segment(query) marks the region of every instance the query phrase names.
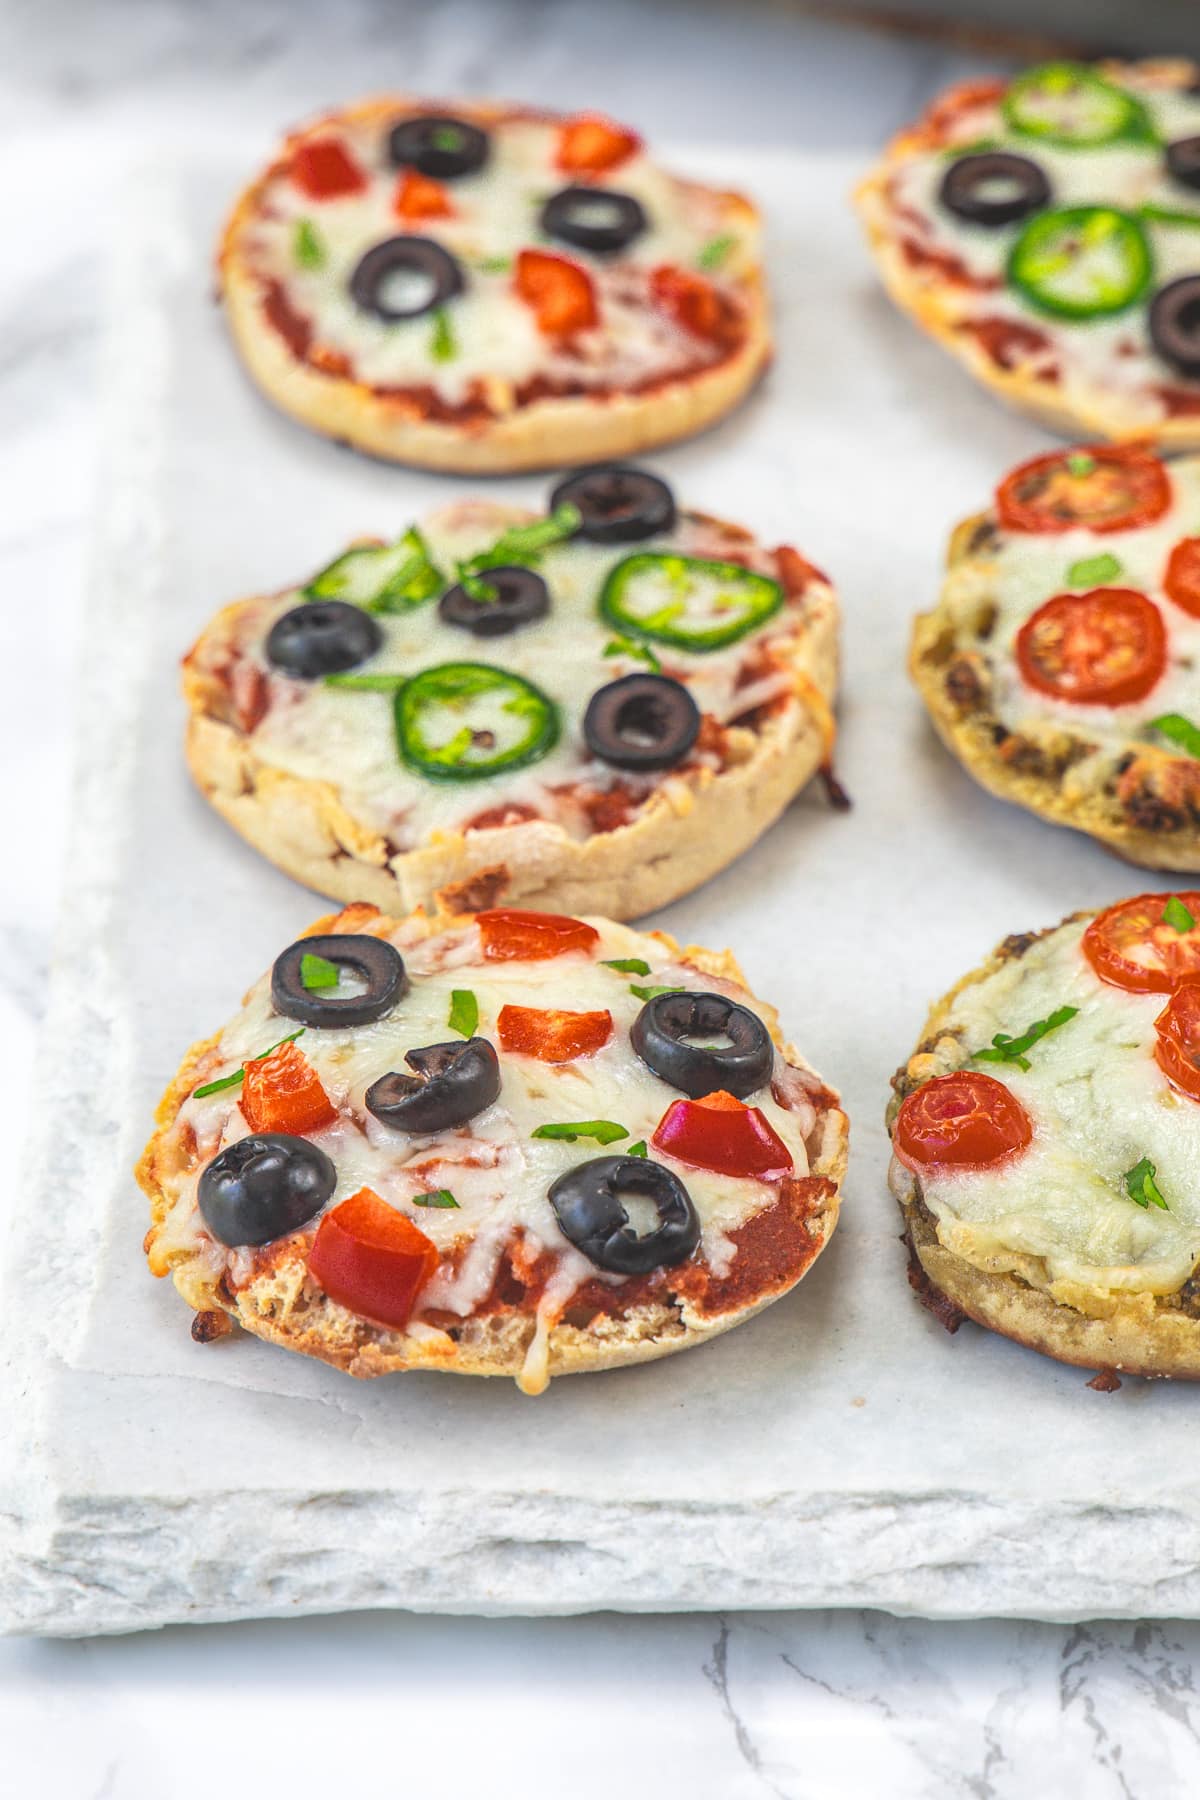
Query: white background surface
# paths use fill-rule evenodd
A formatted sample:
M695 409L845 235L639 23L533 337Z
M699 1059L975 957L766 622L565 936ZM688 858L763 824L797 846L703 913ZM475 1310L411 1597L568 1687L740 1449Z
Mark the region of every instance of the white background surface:
M0 1793L169 1800L232 1784L351 1785L367 1800L421 1787L521 1796L568 1784L582 1800L620 1788L697 1795L876 1796L1185 1795L1200 1777L1192 1666L1200 1651L1198 1627L931 1625L849 1614L487 1623L390 1617L217 1628L70 1645L12 1644L0 1647ZM654 21L626 6L340 6L335 31L315 10L279 6L188 8L176 2L152 8L13 7L0 12L0 142L8 177L0 186L0 418L0 561L8 631L0 691L9 851L0 878L9 970L0 998L6 1093L18 1113L45 971L61 859L74 644L83 602L88 503L99 454L91 389L105 208L129 148L176 127L264 131L331 98L385 85L523 93L568 104L595 102L682 138L720 118L730 139L866 146L903 120L933 87L982 63L741 10L732 26L706 7L665 11ZM67 859L67 886L87 880ZM1013 828L1012 856L1030 840Z

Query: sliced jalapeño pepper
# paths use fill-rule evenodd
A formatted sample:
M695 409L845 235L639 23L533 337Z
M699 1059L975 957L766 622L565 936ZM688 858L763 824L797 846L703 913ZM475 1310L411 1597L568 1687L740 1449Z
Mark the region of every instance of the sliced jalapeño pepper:
M1010 252L1007 270L1008 280L1028 304L1043 313L1070 320L1085 320L1118 314L1133 305L1148 289L1153 276L1153 261L1145 231L1136 218L1113 207L1085 205L1051 210L1035 216L1024 228Z
M1019 136L1066 148L1089 148L1121 140L1153 143L1154 131L1146 108L1134 95L1099 76L1085 65L1059 61L1032 68L1012 83L1005 96L1002 109L1007 127Z
M304 590L307 599L341 599L379 613L403 612L439 594L448 583L433 562L428 545L420 532L414 526L393 544L350 549L317 574Z
M430 667L411 678L395 696L395 724L398 752L404 764L430 779L444 781L476 781L526 766L544 757L559 739L560 723L557 707L542 691L515 673L482 663L456 662Z
M703 654L726 648L760 626L784 604L781 584L735 563L689 557L673 553L639 552L625 558L612 568L602 588L599 605L603 617L623 634L667 644L681 650Z

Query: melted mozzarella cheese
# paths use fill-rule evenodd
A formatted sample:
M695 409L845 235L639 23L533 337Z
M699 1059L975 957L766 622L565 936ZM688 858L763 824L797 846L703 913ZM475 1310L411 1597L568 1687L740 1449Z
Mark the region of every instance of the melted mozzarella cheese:
M955 1034L968 1052L986 1047L998 1031L1014 1036L1066 1004L1078 1008L1077 1016L1046 1035L1030 1051L1028 1072L1009 1064L972 1064L1003 1082L1021 1102L1033 1122L1030 1148L992 1171L921 1171L922 1192L947 1246L981 1267L1002 1268L1015 1256L1040 1258L1052 1280L1131 1292L1171 1294L1187 1280L1200 1257L1200 1104L1173 1090L1154 1060L1154 1020L1167 1002L1164 994L1130 994L1098 980L1079 945L1086 922L1066 924L958 996L943 1031ZM1170 1210L1142 1209L1130 1199L1123 1177L1144 1157L1149 1157Z

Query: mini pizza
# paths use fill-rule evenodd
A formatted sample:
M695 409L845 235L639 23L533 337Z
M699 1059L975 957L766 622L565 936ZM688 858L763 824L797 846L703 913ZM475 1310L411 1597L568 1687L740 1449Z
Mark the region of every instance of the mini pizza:
M823 1248L836 1223L848 1125L835 1096L779 1037L774 1009L750 995L733 959L605 921L507 909L397 921L361 905L324 920L282 953L223 1031L192 1049L166 1095L137 1175L153 1207L146 1248L153 1273L168 1274L196 1314L192 1335L207 1342L238 1324L257 1335L365 1378L411 1367L514 1377L526 1392L540 1392L551 1375L612 1367L683 1350L739 1323L793 1287Z
M1200 456L1164 462L1143 448L1090 446L1035 457L1004 477L990 511L960 524L951 539L948 575L936 608L915 621L911 671L943 741L985 787L1047 818L1088 832L1134 863L1166 869L1200 868Z
M564 116L513 106L458 104L451 113L410 98L386 97L332 113L293 134L235 205L219 254L219 279L236 345L255 381L271 400L307 426L380 457L437 469L478 472L541 468L624 455L695 432L727 413L755 382L771 355L756 209L744 198L671 177L651 162L638 135L595 114Z
M1011 937L933 1009L917 1052L893 1080L891 1185L904 1213L917 1293L953 1331L964 1316L1067 1363L1140 1375L1200 1378L1200 1185L1200 891L1139 895L1097 914L1079 913L1048 931Z
M952 88L896 140L856 195L860 213L891 297L991 390L1058 430L1119 440L1150 439L1172 446L1200 445L1200 71L1190 61L1048 63L1009 81L976 82Z
M455 911L510 899L545 908L641 914L693 888L748 847L831 754L838 608L828 581L792 548L763 549L741 528L677 509L668 486L647 472L617 466L570 477L557 485L546 517L487 501L456 501L393 541L356 543L303 585L234 605L218 615L185 659L189 763L205 795L250 842L299 880L338 900L366 900L398 913L435 898Z

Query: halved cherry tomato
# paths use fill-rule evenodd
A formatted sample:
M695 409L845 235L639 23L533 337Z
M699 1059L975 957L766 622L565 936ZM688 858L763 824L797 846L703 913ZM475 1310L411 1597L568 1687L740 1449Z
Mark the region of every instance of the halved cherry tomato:
M547 335L562 336L589 328L596 324L599 316L593 284L589 275L580 265L565 258L540 251L524 249L518 253L514 279L517 292L534 310L539 330Z
M651 275L651 290L655 302L685 330L697 337L716 343L723 343L736 331L737 317L729 302L703 277L670 264L656 266Z
M1164 464L1148 450L1132 447L1092 445L1046 453L1021 464L1002 480L995 499L1000 523L1010 530L1056 534L1082 525L1099 534L1147 525L1161 516L1171 503L1170 481Z
M611 1038L612 1018L608 1011L578 1012L523 1007L509 1004L502 1007L498 1015L497 1028L501 1046L506 1050L528 1055L549 1063L562 1063L597 1052Z
M1200 974L1200 890L1143 894L1118 903L1095 916L1083 934L1082 949L1097 975L1107 983L1130 992L1170 992L1183 980ZM1197 922L1195 928L1181 931L1163 918L1165 907L1175 897Z
M399 1329L406 1326L418 1294L439 1264L436 1246L411 1220L381 1199L372 1189L364 1187L321 1219L308 1260L310 1274L332 1299L363 1317Z
M1128 588L1097 588L1083 594L1060 594L1042 605L1021 627L1016 637L1016 656L1021 675L1028 685L1061 701L1116 706L1144 699L1157 684L1166 669L1167 639L1161 612L1147 596Z
M1192 616L1200 617L1200 537L1191 537L1180 540L1171 551L1163 581L1165 591L1171 600Z
M600 115L584 114L568 121L561 127L556 159L559 170L576 175L598 174L613 169L640 148L641 139L635 134Z
M770 1180L779 1179L793 1170L792 1156L759 1107L749 1106L723 1089L696 1100L682 1099L671 1103L652 1136L652 1146L688 1165L731 1176Z
M285 1042L276 1047L268 1056L246 1063L241 1095L241 1109L252 1131L305 1134L332 1122L337 1115L314 1069L294 1042Z
M1032 1140L1032 1124L1024 1107L1006 1086L986 1074L964 1070L931 1079L906 1098L898 1112L893 1133L893 1147L899 1160L911 1169L942 1168L983 1168L995 1166L1024 1150Z
M490 960L545 960L573 951L590 951L600 938L595 928L583 921L568 916L518 909L499 908L480 912L477 917L485 957Z
M325 138L300 145L292 157L290 168L291 178L311 199L331 199L365 191L368 185L367 178L339 139Z
M400 218L406 220L453 216L454 208L443 185L413 168L406 168L398 179L393 198L393 211Z
M1155 1020L1155 1059L1173 1086L1192 1099L1200 1101L1200 976L1191 976L1174 989L1166 1007Z

